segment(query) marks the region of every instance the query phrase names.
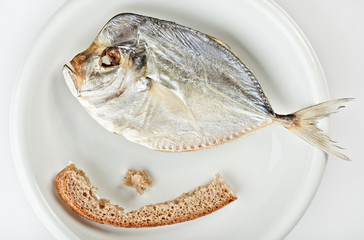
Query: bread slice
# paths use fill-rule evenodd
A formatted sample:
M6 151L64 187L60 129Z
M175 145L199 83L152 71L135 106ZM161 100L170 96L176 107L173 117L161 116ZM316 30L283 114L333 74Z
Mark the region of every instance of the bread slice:
M129 186L135 188L137 192L141 195L143 194L145 190L150 188L152 185L153 184L151 178L150 178L145 170L141 171L140 170L136 171L131 169L129 169L126 174L124 178L124 182L122 183L126 186Z
M77 213L84 217L93 221L120 227L132 228L151 227L173 224L195 219L213 212L221 208L237 199L235 195L225 183L218 173L215 179L207 185L198 187L192 191L183 194L174 200L150 205L144 206L137 210L125 213L123 208L116 205L111 204L109 200L103 199L99 199L96 195L97 189L91 185L90 181L83 171L76 168L75 165L71 164L61 171L56 178L56 187L59 194L63 201Z

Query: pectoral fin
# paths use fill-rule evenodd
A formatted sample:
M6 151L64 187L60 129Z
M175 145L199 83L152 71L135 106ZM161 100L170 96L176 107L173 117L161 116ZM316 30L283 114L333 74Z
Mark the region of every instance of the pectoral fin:
M182 99L171 90L167 87L160 83L156 81L151 80L151 86L149 92L153 100L157 104L166 111L168 111L172 114L176 115L183 118L188 121L191 126L196 130L198 129L196 121L191 111Z

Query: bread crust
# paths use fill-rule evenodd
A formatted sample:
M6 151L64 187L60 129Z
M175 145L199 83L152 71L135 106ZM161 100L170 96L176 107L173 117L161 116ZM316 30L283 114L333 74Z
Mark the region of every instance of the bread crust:
M56 175L56 188L61 199L74 211L78 214L88 219L99 223L112 225L118 227L135 228L152 227L175 224L195 219L209 214L219 209L236 200L237 198L223 180L218 173L215 179L207 185L198 187L192 191L185 193L173 200L144 206L137 210L125 213L123 208L110 203L108 199L99 199L96 194L97 188L93 187L89 179L83 171L76 168L75 164L71 164Z

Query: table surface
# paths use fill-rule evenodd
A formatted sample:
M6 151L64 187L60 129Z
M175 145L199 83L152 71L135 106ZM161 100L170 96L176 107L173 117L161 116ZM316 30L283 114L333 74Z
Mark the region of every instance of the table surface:
M275 0L293 18L307 36L318 56L326 76L331 98L352 97L356 99L342 112L331 117L331 136L347 148L346 152L354 161L346 162L330 156L327 167L319 189L308 210L301 220L285 239L290 240L298 240L315 239L319 240L364 239L364 163L361 139L364 134L364 128L360 124L364 122L363 97L362 92L364 88L363 74L364 64L364 13L364 1L358 0ZM0 59L0 80L1 84L0 93L0 153L2 164L0 171L0 183L2 196L0 200L2 211L0 239L55 239L35 214L25 196L18 180L12 158L9 140L9 117L11 96L17 73L32 43L42 27L60 6L64 4L67 0L55 0L51 1L41 0L9 0L0 2L0 24L2 32L0 46L2 55Z

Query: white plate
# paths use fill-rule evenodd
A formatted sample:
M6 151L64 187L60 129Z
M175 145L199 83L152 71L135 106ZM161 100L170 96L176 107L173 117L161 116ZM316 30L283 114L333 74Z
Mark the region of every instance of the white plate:
M328 99L327 89L321 68L313 51L306 39L291 19L272 1L241 0L233 1L207 1L185 0L176 2L164 0L151 1L143 0L78 1L74 0L62 7L43 29L30 52L19 79L13 99L12 126L12 143L14 156L20 180L29 199L36 212L52 233L59 239L225 239L279 239L284 237L295 225L307 208L317 188L324 170L326 161L325 154L309 145L281 127L270 126L241 139L210 150L176 154L156 152L127 141L122 137L107 132L90 117L68 90L61 71L63 64L67 62L77 53L87 48L103 25L117 13L132 12L174 21L212 35L228 43L237 55L245 61L258 78L276 112L289 113L312 104ZM171 226L148 229L122 229L90 222L73 213L58 197L54 185L55 175L67 165L70 160L88 174L93 184L100 188L99 195L108 198L129 210L148 204L172 199L199 185L206 184L219 171L238 197L238 200L211 215L192 221ZM140 196L129 188L122 186L122 178L128 168L148 170L156 183L151 190Z

